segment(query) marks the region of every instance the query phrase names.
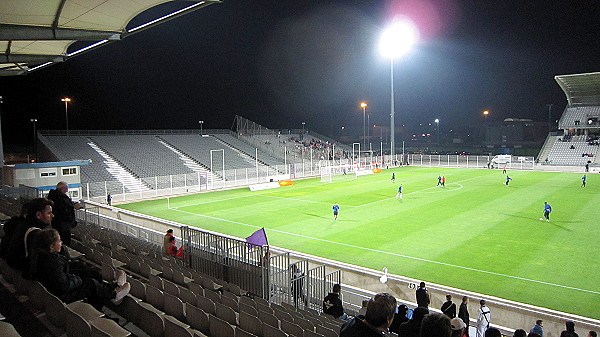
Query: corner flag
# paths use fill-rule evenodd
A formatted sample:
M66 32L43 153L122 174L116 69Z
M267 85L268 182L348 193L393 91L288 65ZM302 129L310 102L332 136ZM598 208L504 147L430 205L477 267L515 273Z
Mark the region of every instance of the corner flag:
M253 234L246 238L246 242L250 244L259 246L268 245L268 241L265 232L264 227L254 232Z

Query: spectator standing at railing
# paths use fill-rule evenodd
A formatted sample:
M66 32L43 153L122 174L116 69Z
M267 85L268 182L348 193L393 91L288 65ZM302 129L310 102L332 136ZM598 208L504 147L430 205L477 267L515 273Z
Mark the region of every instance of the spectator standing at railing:
M459 310L458 317L463 320L466 326L465 333L468 336L469 333L468 330L470 319L470 318L467 306L468 301L469 301L467 296L463 296L461 306L460 304Z
M450 294L446 294L446 302L444 302L441 308L442 313L449 317L451 319L456 317L456 305L452 302L452 298Z
M80 203L72 201L68 194L68 190L69 188L67 182L61 181L56 185L56 189L51 189L48 194L48 199L54 201L53 210L54 218L52 222L52 227L58 231L64 244L71 247L71 231L77 224L75 216L75 209L79 209L83 206Z
M536 322L534 326L530 329L530 333L535 333L542 337L543 337L544 333L543 332L543 327L542 325L543 321L541 320L536 320Z
M560 337L579 337L577 333L575 332L574 323L573 321L566 321L565 326L566 324L566 330L562 331Z
M419 288L416 291L416 299L418 307L422 307L427 308L430 303L430 297L429 292L426 287L424 282L420 282Z
M479 337L484 337L486 331L489 327L491 318L491 313L490 309L486 306L486 303L484 299L480 300L480 307L478 311L478 316L476 326L477 332L476 336Z

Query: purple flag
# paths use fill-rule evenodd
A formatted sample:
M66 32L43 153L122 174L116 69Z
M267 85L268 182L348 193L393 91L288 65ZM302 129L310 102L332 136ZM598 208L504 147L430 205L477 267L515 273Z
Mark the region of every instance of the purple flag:
M246 238L247 243L259 246L268 245L268 241L265 232L264 227L254 232L253 234Z

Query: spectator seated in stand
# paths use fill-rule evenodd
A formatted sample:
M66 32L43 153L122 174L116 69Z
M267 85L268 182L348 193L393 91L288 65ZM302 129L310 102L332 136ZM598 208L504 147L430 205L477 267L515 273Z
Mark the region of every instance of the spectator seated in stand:
M0 245L0 257L5 258L6 260L9 249L10 242L13 235L19 224L21 224L25 219L27 213L28 207L28 203L26 203L22 206L21 211L19 216L14 216L5 223L3 227L4 235L1 240Z
M344 311L340 297L341 288L340 284L335 284L332 289L332 292L325 297L323 301L323 312L332 316L335 318L343 319L347 319L347 316Z
M421 326L420 337L450 337L452 332L451 325L451 320L447 315L438 313L430 313L424 317L423 321Z
M400 325L398 329L398 337L420 337L421 324L423 319L429 312L428 308L420 307L416 307L413 312L412 319Z
M387 331L393 320L396 307L396 300L392 295L385 293L379 293L370 300L367 309L366 315L364 316L359 315L350 320L342 325L339 337L381 337L385 331Z
M30 201L27 207L27 214L25 220L17 225L11 238L6 256L6 261L9 266L14 269L24 271L28 271L29 254L31 245L33 244L33 238L35 235L35 231L50 226L53 216L52 210L53 202L44 198L37 198Z
M389 329L390 331L391 332L398 333L399 326L403 323L408 322L409 320L407 316L408 311L408 307L406 305L402 304L397 307L397 311L395 314L394 319Z
M124 272L120 272L115 283L109 284L96 279L87 277L83 278L70 273L68 251L62 246L62 242L59 234L55 229L47 229L39 232L36 236L36 248L32 255L30 265L29 263L30 273L34 279L39 281L51 293L58 297L66 303L69 303L84 299L98 310L101 310L104 304L111 300L115 304L119 304L122 299L129 293L130 288L130 284L126 282L126 276Z
M174 236L170 236L169 239L169 243L170 245L168 250L167 251L168 254L177 257L183 257L183 246L179 248L177 247L176 243L176 239Z

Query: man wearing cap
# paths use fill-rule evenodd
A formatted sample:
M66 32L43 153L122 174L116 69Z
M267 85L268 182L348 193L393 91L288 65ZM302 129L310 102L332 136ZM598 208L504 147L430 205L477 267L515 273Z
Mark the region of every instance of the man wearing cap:
M452 332L451 337L461 337L466 336L464 332L466 327L466 326L462 319L456 317L451 319L451 326Z

